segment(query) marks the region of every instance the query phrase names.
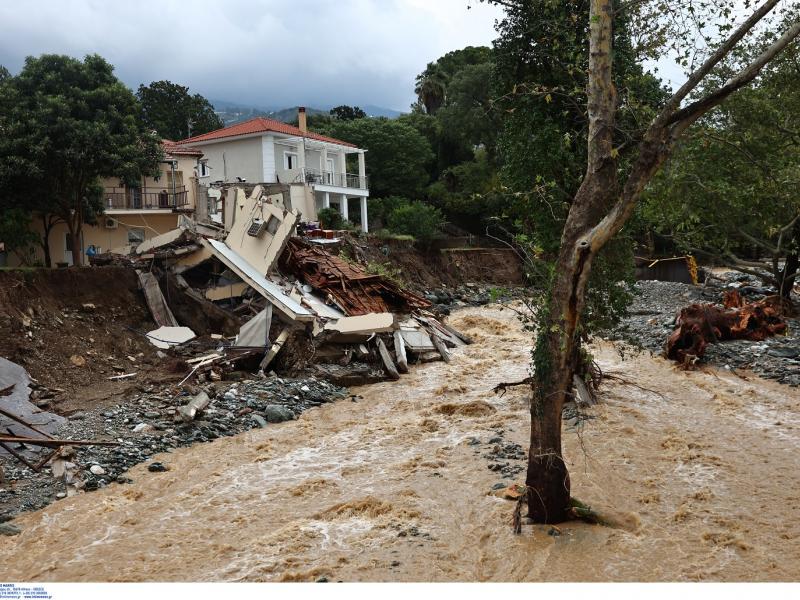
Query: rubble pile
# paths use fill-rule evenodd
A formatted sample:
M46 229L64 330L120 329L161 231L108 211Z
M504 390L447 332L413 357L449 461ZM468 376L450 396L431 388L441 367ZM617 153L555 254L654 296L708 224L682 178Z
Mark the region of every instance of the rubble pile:
M284 271L304 281L321 294L328 298L345 314L353 316L366 314L429 308L431 304L429 301L401 288L392 282L381 276L368 273L364 267L349 262L299 238L294 238L288 241L287 248L280 260Z

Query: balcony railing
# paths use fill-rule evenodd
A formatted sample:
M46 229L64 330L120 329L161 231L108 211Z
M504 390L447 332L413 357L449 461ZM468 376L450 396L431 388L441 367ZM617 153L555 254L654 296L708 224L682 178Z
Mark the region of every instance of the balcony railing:
M188 193L185 186L176 186L175 190L162 188L137 188L133 187L123 188L105 188L103 199L105 210L123 209L130 210L151 210L183 208L189 204Z
M361 177L357 174L345 173L340 173L309 168L304 168L298 176L298 180L306 183L360 189L369 189L368 182L368 176Z

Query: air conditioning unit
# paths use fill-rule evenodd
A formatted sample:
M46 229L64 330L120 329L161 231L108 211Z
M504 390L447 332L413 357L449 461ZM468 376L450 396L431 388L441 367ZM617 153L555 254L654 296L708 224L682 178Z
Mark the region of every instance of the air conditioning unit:
M117 229L118 227L118 221L112 218L106 218L104 224L105 228L108 229Z
M266 224L262 219L254 218L251 223L247 232L248 235L254 237L259 237L263 232L266 226Z

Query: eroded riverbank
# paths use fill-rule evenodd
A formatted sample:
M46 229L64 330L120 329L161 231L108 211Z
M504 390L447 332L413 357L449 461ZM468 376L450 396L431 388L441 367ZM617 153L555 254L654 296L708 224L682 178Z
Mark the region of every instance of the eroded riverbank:
M650 391L615 383L605 388L603 400L581 431L564 435L575 496L619 520L618 529L569 522L558 530L525 524L521 537L511 534L512 504L491 494L492 485L514 481L487 467L499 461L486 457L498 443L527 445L527 403L522 389L497 397L490 391L495 384L526 376L529 340L511 311L488 306L456 312L450 322L479 342L454 352L452 364L432 363L416 367L403 380L351 390L363 397L308 410L299 419L155 457L171 467L166 473L149 473L143 464L128 472L135 482L67 499L14 521L24 531L0 544L0 576L3 580L104 581L229 581L332 580L358 581L797 580L800 524L790 516L800 507L800 398L797 390L755 378L745 380L725 372L679 372L668 362L642 354L622 362L609 343L597 349L603 370L622 373Z

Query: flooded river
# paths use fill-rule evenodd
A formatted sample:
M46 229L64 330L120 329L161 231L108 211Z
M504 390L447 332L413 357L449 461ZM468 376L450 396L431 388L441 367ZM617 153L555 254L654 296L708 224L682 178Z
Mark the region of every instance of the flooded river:
M580 431L566 431L565 442L575 496L616 520L618 528L568 522L557 529L526 524L520 537L511 533L513 503L491 494L492 486L505 479L488 468L489 440L498 437L527 447L528 406L522 389L497 397L490 391L495 384L525 377L529 342L511 311L491 307L458 312L450 321L476 339L476 344L455 351L451 365L433 363L417 367L399 382L377 384L353 390L362 397L309 410L297 420L155 457L172 467L167 473L149 473L143 465L132 470L133 485L118 485L62 501L14 521L24 532L13 538L0 538L0 580L77 581L313 581L318 579L360 581L793 580L800 578L800 392L777 384L726 373L681 372L662 360L642 354L622 360L609 344L597 348L601 368L635 380L643 388L612 382L604 387L603 400Z

